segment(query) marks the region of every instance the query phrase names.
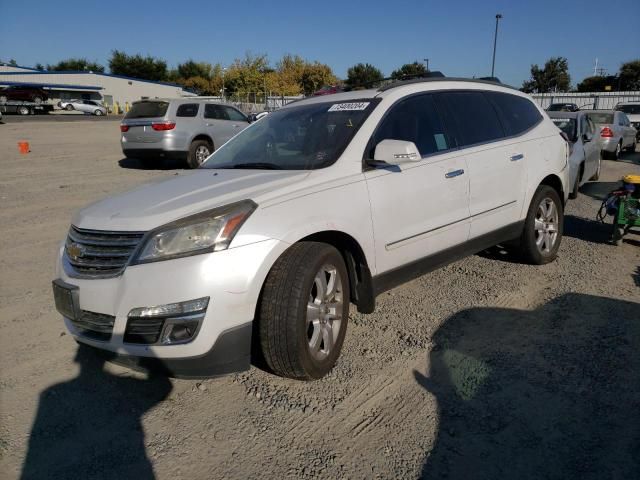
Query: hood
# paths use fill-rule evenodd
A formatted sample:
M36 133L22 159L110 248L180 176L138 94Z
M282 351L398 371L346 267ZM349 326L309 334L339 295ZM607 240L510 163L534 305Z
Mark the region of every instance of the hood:
M241 200L252 199L259 204L261 195L282 192L283 188L301 181L309 174L305 171L275 171L199 169L193 172L175 177L156 183L144 185L128 192L110 197L92 204L78 212L71 222L79 228L119 231L146 231L184 217Z

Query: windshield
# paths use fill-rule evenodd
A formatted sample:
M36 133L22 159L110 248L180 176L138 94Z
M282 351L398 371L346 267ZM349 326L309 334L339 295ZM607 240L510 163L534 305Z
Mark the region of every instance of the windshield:
M595 124L612 124L613 122L613 113L590 113L588 115Z
M562 131L567 134L571 141L575 141L576 135L576 120L572 118L556 118L552 120L557 127Z
M168 102L148 101L140 102L133 103L131 108L125 116L125 119L144 118L163 117L166 113L169 104Z
M624 114L629 114L636 115L640 114L640 105L621 105L616 107L616 110L619 111L626 113Z
M271 113L240 133L218 150L203 164L201 168L219 169L242 168L296 170L309 170L323 168L334 163L346 147L379 100L375 99L365 99L356 101L317 103L284 109Z

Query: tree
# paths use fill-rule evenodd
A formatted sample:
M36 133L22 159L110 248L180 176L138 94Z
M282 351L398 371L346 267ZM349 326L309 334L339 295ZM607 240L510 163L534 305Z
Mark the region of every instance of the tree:
M269 67L268 60L266 55L254 55L248 52L243 59L236 59L232 65L228 68L224 77L225 91L229 95L237 94L244 95L244 94L260 92L264 90L265 76L268 72L273 71Z
M328 65L316 61L313 63L306 63L300 81L301 86L304 94L309 95L326 85L333 85L337 83L337 79Z
M194 77L200 77L206 79L211 79L212 67L211 63L201 62L196 62L190 59L189 60L177 66L177 77L180 78L186 79Z
M40 63L36 63L34 68L37 70L41 70L42 71L46 69L44 65Z
M619 70L620 90L625 91L633 91L640 90L640 58L623 64Z
M112 74L128 76L143 79L157 81L167 80L168 75L166 61L150 56L143 57L141 54L129 55L123 52L117 50L113 50L112 55L109 61L109 67Z
M371 64L358 63L348 69L346 84L350 89L362 89L367 87L374 83L382 80L383 76L382 72Z
M95 62L91 62L85 58L70 58L57 62L59 63L52 65L47 63L46 70L51 71L89 71L101 73L106 69L101 65Z
M18 66L16 60L14 59L10 59L9 61L9 65L12 66Z
M568 62L566 58L562 57L551 57L542 68L535 64L531 66L531 76L530 80L523 82L521 90L527 93L537 93L560 92L568 91L570 87L570 76L568 72Z
M395 70L391 73L391 78L397 80L409 77L417 77L425 75L428 71L423 63L415 62L411 63L402 65L399 69Z
M605 91L608 85L611 89L617 89L618 81L618 76L591 76L584 79L578 84L576 88L578 92L588 92Z

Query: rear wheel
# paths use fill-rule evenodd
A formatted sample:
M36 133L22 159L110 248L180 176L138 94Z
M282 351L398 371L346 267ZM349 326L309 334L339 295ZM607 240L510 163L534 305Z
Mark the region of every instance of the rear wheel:
M41 97L37 96L33 98L33 102L37 105L40 105L42 103L43 99Z
M18 109L18 113L21 115L28 115L30 114L30 110L28 107L24 106L20 106Z
M616 147L613 153L612 154L612 159L614 160L618 160L620 156L622 148L622 141L620 141L616 146Z
M7 96L3 95L1 96L0 97L0 103L6 103L7 101Z
M539 265L549 263L556 258L563 232L563 212L562 203L556 190L546 185L540 185L536 191L529 208L521 238L520 247L523 258L530 263Z
M213 152L213 148L209 142L205 140L196 140L191 144L187 161L189 168L198 168L209 156Z
M67 111L71 111L74 110L74 106L71 104L67 104L65 107L65 108Z
M290 378L308 380L321 378L328 373L335 364L340 353L347 328L350 292L347 271L341 254L331 245L315 242L300 242L290 247L274 264L264 284L259 311L258 326L261 350L268 366L277 374Z

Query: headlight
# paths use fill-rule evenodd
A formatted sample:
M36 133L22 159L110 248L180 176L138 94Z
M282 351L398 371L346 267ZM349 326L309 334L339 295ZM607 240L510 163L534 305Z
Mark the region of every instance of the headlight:
M249 199L188 217L163 226L150 232L146 237L132 264L138 264L171 259L227 249L233 238L244 222L255 209L257 205Z

